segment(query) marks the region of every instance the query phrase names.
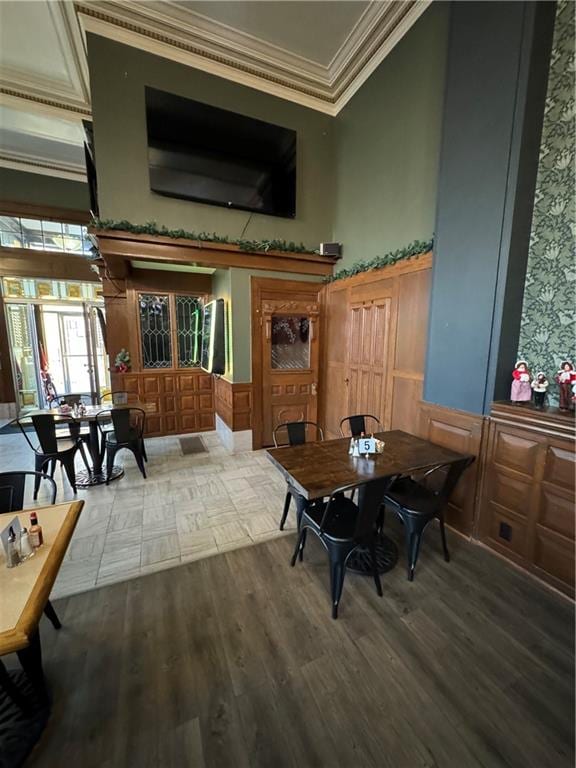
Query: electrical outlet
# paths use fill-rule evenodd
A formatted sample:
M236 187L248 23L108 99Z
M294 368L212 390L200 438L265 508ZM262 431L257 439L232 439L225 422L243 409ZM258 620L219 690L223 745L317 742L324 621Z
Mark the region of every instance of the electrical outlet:
M499 529L499 537L505 540L510 542L512 539L512 527L508 524L504 522L500 522Z

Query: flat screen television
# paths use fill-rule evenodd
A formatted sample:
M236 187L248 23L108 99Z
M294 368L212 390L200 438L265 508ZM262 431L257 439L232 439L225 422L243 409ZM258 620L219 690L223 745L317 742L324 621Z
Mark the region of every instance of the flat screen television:
M201 354L201 368L209 373L224 374L226 365L226 339L225 316L225 304L224 299L216 299L205 304L203 312Z
M154 192L166 196L286 218L294 218L296 211L296 135L295 131L151 88L145 88L150 188Z

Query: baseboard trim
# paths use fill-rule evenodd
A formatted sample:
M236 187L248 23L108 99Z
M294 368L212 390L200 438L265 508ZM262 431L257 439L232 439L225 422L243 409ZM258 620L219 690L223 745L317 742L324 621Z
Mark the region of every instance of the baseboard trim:
M230 452L235 453L252 450L252 430L233 431L219 415L215 413L216 431L221 442Z

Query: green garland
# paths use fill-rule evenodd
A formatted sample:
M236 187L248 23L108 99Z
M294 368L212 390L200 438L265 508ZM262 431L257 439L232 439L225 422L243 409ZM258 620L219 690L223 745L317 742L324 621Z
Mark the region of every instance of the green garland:
M279 251L293 253L310 253L303 243L298 244L281 240L256 240L234 239L214 233L200 232L201 233L190 232L183 229L171 230L164 226L159 226L153 221L142 224L134 224L125 220L116 221L107 219L93 219L92 226L102 230L110 230L125 231L135 234L144 234L167 237L175 239L185 239L206 242L238 245L242 251L257 252Z
M392 251L382 256L377 256L369 260L356 262L349 267L341 269L332 275L325 278L323 282L327 283L346 278L368 271L377 269L391 265L400 261L413 258L428 252L433 249L433 239L426 241L415 240L407 246L403 248Z

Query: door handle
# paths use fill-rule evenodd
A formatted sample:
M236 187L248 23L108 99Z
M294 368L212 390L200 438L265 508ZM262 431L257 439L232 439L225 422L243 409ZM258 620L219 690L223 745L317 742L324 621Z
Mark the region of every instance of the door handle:
M345 378L344 381L347 386L349 383L349 378Z
M315 382L313 382L311 386L311 394L314 396L318 395L317 394L317 383Z

